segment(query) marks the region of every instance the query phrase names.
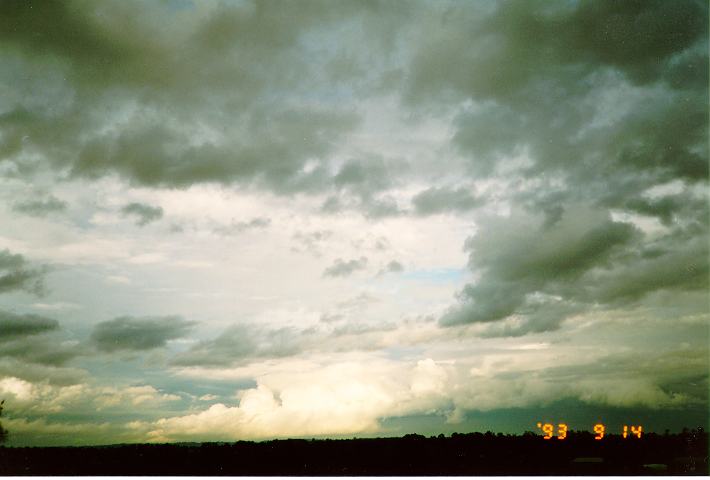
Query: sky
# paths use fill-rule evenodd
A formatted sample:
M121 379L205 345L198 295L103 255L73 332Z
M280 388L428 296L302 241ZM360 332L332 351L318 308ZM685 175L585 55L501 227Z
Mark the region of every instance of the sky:
M2 424L10 433L8 445L64 445L390 436L479 431L519 433L536 430L537 422L566 423L572 430L589 430L600 421L613 433L631 424L656 432L708 425L709 316L708 264L708 4L702 1L218 1L8 1L0 2L0 393L6 401Z

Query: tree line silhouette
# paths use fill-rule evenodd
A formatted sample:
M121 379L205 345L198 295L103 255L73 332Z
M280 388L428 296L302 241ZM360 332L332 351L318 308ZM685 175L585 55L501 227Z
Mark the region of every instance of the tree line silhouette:
M582 474L613 475L707 475L708 434L701 428L674 434L647 433L641 438L625 439L620 435L609 435L601 441L594 440L594 433L573 431L563 440L546 440L531 431L521 435L495 434L491 432L443 435L432 437L412 433L399 438L367 438L343 440L292 439L288 440L160 444L130 444L90 447L0 447L0 475L386 475L577 475Z

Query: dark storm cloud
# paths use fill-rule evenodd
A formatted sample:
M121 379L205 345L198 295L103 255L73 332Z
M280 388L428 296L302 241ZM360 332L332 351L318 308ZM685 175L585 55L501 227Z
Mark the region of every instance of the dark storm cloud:
M467 242L470 268L481 275L479 282L466 286L459 294L460 304L443 315L442 325L508 320L488 327L484 335L518 335L556 329L564 319L597 306L632 308L652 292L700 290L707 287L707 200L689 189L681 193L648 193L652 188L673 183L687 187L706 185L708 177L707 5L700 2L510 2L490 6L454 4L442 9L425 28L409 67L404 102L414 110L451 105L454 112L452 145L465 159L471 178L505 179L509 186L506 194L514 210L528 212L505 219L477 218L477 234ZM667 229L659 235L643 235L632 223L611 220L611 211L657 218ZM590 205L586 214L573 205ZM453 197L441 203L450 206L457 204ZM573 216L582 216L586 222L575 222Z
M28 261L21 254L12 254L8 249L0 250L0 293L18 290L22 290L36 294L41 294L44 290L43 279L46 269L41 267L32 267Z
M37 217L43 217L55 213L61 212L66 210L67 206L66 202L57 198L52 195L50 195L43 199L33 199L16 202L11 206L14 211Z
M305 108L284 108L274 105L254 106L251 116L241 119L245 132L234 132L231 137L245 137L238 141L228 140L221 144L207 143L197 146L190 146L184 143L185 134L164 126L143 123L121 133L118 137L98 138L83 147L78 159L72 166L73 175L95 178L115 171L135 183L153 186L186 187L196 183L213 182L218 183L249 182L256 181L263 186L278 192L286 193L310 187L312 183L320 185L319 169L305 174L302 170L307 160L324 156L340 130L348 130L352 124L352 118L347 115Z
M166 346L166 342L185 336L195 323L188 321L176 316L166 316L164 317L120 317L107 321L99 323L95 326L91 334L91 343L101 352L127 351L143 351Z
M690 183L706 181L708 169L707 132L707 6L699 2L617 2L595 1L573 3L513 1L499 4L487 14L463 4L446 9L431 25L411 64L406 101L416 107L445 102L467 102L454 121L453 143L468 160L469 168L477 177L501 174L539 182L533 193L522 192L517 198L535 209L553 207L565 201L600 202L609 207L620 207L648 188L678 178ZM516 165L509 160L516 156L527 156L531 164ZM631 203L628 208L645 208Z
M27 314L21 315L6 311L0 310L0 341L13 338L34 335L58 329L59 325L56 320L32 314Z
M358 259L344 260L340 258L335 259L332 265L326 268L323 273L323 276L328 277L345 277L350 275L357 271L365 268L367 264L367 257L361 257Z
M518 317L512 323L500 322L495 322L487 326L479 336L483 338L510 337L518 337L530 334L553 331L559 329L563 321L570 316L585 310L581 305L567 302L544 300L531 300L523 307L517 309Z
M669 244L670 249L654 251L649 254L637 254L624 261L625 268L612 269L593 276L594 281L587 290L590 298L600 302L615 304L623 304L639 300L649 293L661 290L680 291L705 291L708 287L708 275L709 271L708 260L710 251L706 235L690 239L675 245Z
M449 212L465 212L482 205L482 201L474 196L468 189L463 188L453 189L431 187L418 193L412 198L412 202L415 208L416 213L420 215L428 215Z
M703 65L678 63L677 55L689 50L698 42L705 43L707 6L693 0L674 2L636 0L621 3L610 1L584 1L573 4L560 2L528 1L500 2L495 10L487 14L466 4L456 4L445 10L414 60L409 94L413 101L429 95L442 93L447 88L465 95L472 93L483 98L510 98L540 77L559 76L563 68L568 67L584 75L603 67L618 69L636 83L648 83L685 69L683 77L706 76Z
M620 208L629 212L650 217L655 217L664 225L669 227L681 220L692 218L707 218L708 212L708 204L705 199L696 197L684 191L683 193L671 194L654 198L650 198L643 196L629 198Z
M350 15L371 16L370 7L361 9L348 2L291 2L279 3L261 2L215 7L207 16L187 18L161 4L140 4L114 3L88 4L71 2L3 2L0 37L6 46L16 79L9 81L13 91L22 89L20 78L57 83L58 97L29 102L18 92L17 100L0 118L4 131L0 155L16 165L16 170L29 169L22 151L42 155L64 174L90 178L116 173L136 185L184 187L203 182L256 184L280 193L323 189L330 179L325 158L337 141L357 124L356 114L343 108L289 101L288 96L295 91L305 95L322 76L318 62L303 60L321 58L320 46L305 47L303 34L335 27ZM196 131L206 132L208 138L195 143L191 139ZM373 14L382 8L373 3ZM306 161L314 167L305 172ZM170 28L154 28L159 24Z
M708 288L708 248L705 227L697 226L678 230L651 240L630 224L612 221L602 213L584 209L565 210L552 226L542 217L515 216L488 223L485 229L467 241L471 267L481 272L481 279L475 284L469 284L459 294L460 305L450 309L440 320L443 325L498 321L512 316L512 322L488 327L482 336L514 336L557 329L565 318L600 306L632 308L645 297L657 291L702 292Z
M200 342L189 350L179 354L173 360L173 365L188 366L224 366L236 364L255 359L264 358L282 357L294 354L302 349L302 340L297 330L291 327L287 327L269 330L253 325L233 325L217 337L211 340Z
M128 204L121 208L121 213L126 216L130 216L134 218L137 225L144 226L150 223L158 220L163 217L163 211L162 207L135 202Z
M530 295L536 294L561 296L575 299L585 291L582 281L586 273L598 268L609 269L616 256L623 254L625 247L641 234L630 224L613 221L605 215L585 209L579 209L573 212L568 212L553 226L545 227L544 222L524 217L497 220L488 224L487 228L465 242L470 252L470 266L480 270L482 275L478 283L467 285L459 295L463 305L448 312L440 321L445 325L480 322L490 322L503 319L526 307Z

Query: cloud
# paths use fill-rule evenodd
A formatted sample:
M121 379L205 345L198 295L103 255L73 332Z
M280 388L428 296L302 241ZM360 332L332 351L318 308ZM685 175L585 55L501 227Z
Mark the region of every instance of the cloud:
M236 324L228 328L214 339L200 342L188 350L177 355L173 360L173 365L186 366L202 365L213 366L223 366L247 362L260 358L277 358L292 355L301 351L304 345L304 339L298 330L292 327L269 329L253 325Z
M396 260L391 260L380 272L380 274L391 273L400 273L404 271L404 267L400 262Z
M134 217L137 225L144 226L150 223L158 220L163 217L163 209L158 206L153 206L136 202L128 204L121 208L121 214Z
M45 199L32 199L16 202L11 206L14 211L37 217L44 217L56 213L65 211L68 203L57 198L52 195L48 195Z
M9 362L20 361L26 364L36 364L44 366L58 367L62 366L81 353L81 349L70 343L63 342L55 335L46 335L59 332L59 324L56 320L32 314L16 314L11 312L0 310L0 364L2 361ZM16 375L22 374L16 371Z
M362 292L356 296L344 300L337 303L337 307L342 310L346 311L353 310L361 310L374 303L381 301L381 299L366 292Z
M418 193L412 198L412 202L415 208L416 213L420 215L430 215L439 213L454 212L467 212L483 204L483 202L472 194L470 190L464 188L452 189L431 187Z
M461 94L476 93L481 96L497 98L511 98L520 90L542 77L558 76L564 78L563 66L575 66L574 75L586 75L603 67L618 69L635 82L642 83L672 77L683 66L673 61L678 54L703 41L707 26L699 19L707 16L707 7L689 0L672 6L660 1L641 4L633 3L619 5L610 1L580 3L570 7L563 4L545 5L541 2L503 4L487 11L465 5L452 7L444 19L448 28L430 34L413 63L409 96L414 100L430 95L437 89L448 87ZM684 76L689 80L703 74L700 66L694 65ZM472 46L467 40L477 39L479 44ZM455 70L446 67L454 65L460 66Z
M680 219L689 217L702 215L708 208L707 202L688 193L682 194L672 194L654 198L650 198L642 195L630 198L620 207L627 211L647 216L656 217L665 227L670 227Z
M43 278L47 268L41 267L31 267L29 262L21 254L12 254L8 249L0 250L0 293L17 290L21 290L38 295L41 295L44 291L44 287Z
M394 331L398 327L392 322L379 322L375 324L358 321L347 321L348 316L362 312L370 305L380 301L380 299L364 293L337 304L337 312L323 313L315 325L305 326L294 323L283 327L252 323L235 324L227 328L215 338L198 342L185 351L177 354L171 360L172 365L178 367L196 367L217 368L248 365L270 359L295 358L312 352L353 351L372 348L384 342L376 336L383 331Z
M183 438L216 439L248 438L259 439L278 437L375 432L379 430L379 420L385 413L413 407L411 396L425 397L435 395L436 382L429 382L427 378L438 373L429 371L425 368L401 369L395 366L374 362L363 364L355 362L342 362L326 365L315 365L311 362L296 362L286 364L280 372L265 375L257 380L258 386L240 392L238 406L216 404L203 411L182 416L168 417L152 422L146 422L139 426L150 441L170 441ZM410 381L415 383L414 394L410 389ZM428 401L420 398L419 403Z
M0 120L6 132L0 151L22 171L31 170L20 153L34 151L55 167L77 177L91 179L116 174L133 184L184 188L197 183L252 184L280 193L324 188L329 178L326 157L342 136L357 124L357 115L350 109L288 99L288 92L304 92L323 82L318 62L312 60L316 51L302 38L312 28L335 28L346 11L358 14L352 6L313 2L303 6L239 5L205 5L186 11L159 4L142 6L140 16L135 15L134 6L115 4L88 7L80 3L49 2L40 9L28 4L3 5L3 42L9 46L6 55L12 57L12 74L21 79L28 73L36 83L50 84L44 96L29 103L20 94ZM305 171L307 163L316 161L316 168ZM32 30L42 31L38 36L25 33ZM201 139L195 142L192 134L199 132Z
M30 314L21 315L6 311L0 310L0 342L4 340L12 338L39 334L55 330L59 328L59 324L56 320L36 315Z
M691 351L706 335L708 288L708 6L699 1L461 2L198 2L177 10L171 2L0 2L0 194L6 202L2 242L15 251L0 251L0 291L13 306L0 313L0 383L10 391L41 398L42 384L73 387L85 381L116 385L67 414L123 409L120 423L136 405L144 411L129 438L232 438L382 431L381 419L434 414L461 421L469 412L545 405L563 399L581 405L672 409L707 404L707 395L687 385L707 386L707 350L663 355L682 344ZM51 319L17 313L26 293L40 293L46 270L16 252L43 258L80 259L81 268L63 267L56 277L56 305L78 302L74 290L102 289L100 307L111 313L81 342ZM103 352L140 352L169 366L165 378L200 371L200 380L180 387L183 400L206 398L187 407L156 387L126 384L144 373L136 362L86 371L72 366ZM186 308L205 318L244 318L243 322L197 340L187 337L194 324L179 317L118 317L125 302L159 312L169 290L185 292ZM108 204L140 226L158 222L168 210L184 234L151 240L160 249L144 250L153 229L126 236L127 224L94 212ZM200 382L226 373L247 385L237 405L223 383L212 392ZM90 300L70 323L77 329L94 306ZM60 431L53 418L26 431ZM325 258L325 263L300 255L287 258L289 247ZM69 204L78 208L61 222L50 221ZM246 250L268 262L243 264ZM300 276L278 270L296 261ZM211 300L197 307L188 301L194 294ZM233 256L219 235L233 235ZM468 258L468 275L454 275ZM153 285L168 274L172 285Z
M166 342L185 336L195 323L176 316L154 317L132 317L124 316L96 324L91 334L91 343L101 352L128 351L144 351L166 346Z
M700 378L707 378L707 363L702 349L682 349L649 354L629 353L620 353L607 356L585 365L567 365L548 368L542 373L542 377L552 383L564 382L573 376L580 379L574 390L579 399L587 403L628 407L636 407L643 406L655 409L667 407L674 408L707 402L707 392L701 388L694 388L692 384Z
M91 392L86 392L98 409L102 410L115 407L128 405L132 407L146 408L152 405L167 402L181 400L178 395L162 393L154 387L150 385L136 385L119 388L111 387L104 387L98 388Z
M332 265L326 268L323 273L323 277L345 277L350 275L357 271L365 268L367 264L367 257L361 257L358 259L353 259L345 261L340 258L335 259Z
M239 234L250 230L267 228L271 223L271 219L264 217L255 217L248 221L235 222L233 221L227 226L216 227L215 231L223 235Z
M506 408L538 408L556 401L565 400L579 406L639 408L657 410L663 408L679 410L689 406L702 404L704 398L691 394L688 388L673 391L663 384L679 372L691 379L705 371L706 357L702 351L675 351L663 353L611 355L602 356L568 365L559 366L559 356L545 349L537 350L506 350L484 355L477 361L438 362L430 358L402 361L357 355L353 358L334 360L332 356L274 360L226 372L236 378L255 372L256 387L240 390L237 405L219 403L197 412L163 418L134 425L151 442L175 441L187 438L205 440L256 439L301 436L374 433L383 431L382 419L424 414L446 416L451 423L461 422L468 412L486 412ZM202 378L204 371L197 370L189 375Z
M470 252L470 266L483 272L481 278L475 285L468 284L459 295L464 305L453 308L441 318L442 325L497 321L515 313L529 303L529 296L537 294L567 298L573 301L584 294L584 284L581 280L587 272L598 268L609 269L615 253L620 253L622 248L640 234L632 225L613 221L605 214L586 209L567 210L559 222L549 227L526 216L497 219L491 222L475 236L468 239L466 244Z
M502 175L538 179L534 189L535 203L563 198L597 201L606 196L609 203L619 205L645 188L677 178L691 183L707 181L707 54L707 25L697 19L707 18L707 7L691 0L672 6L659 2L618 4L604 1L567 4L510 3L487 10L466 5L453 6L430 26L412 60L405 100L415 108L467 101L454 120L453 146L466 158L470 172L478 178Z
M706 288L706 259L707 201L692 192L695 185L705 185L708 177L707 120L707 25L697 19L707 19L707 6L688 1L671 7L661 2L619 4L604 1L567 4L507 3L491 8L452 5L424 28L423 40L414 51L403 99L415 113L433 108L453 113L451 147L463 159L466 176L500 186L493 199L504 199L505 208L528 213L511 215L506 229L486 212L476 220L477 234L467 242L470 269L481 279L460 291L459 302L441 317L442 326L501 321L480 331L483 336L516 336L555 330L570 316L596 307L633 309L651 293L661 290L685 291ZM417 212L441 196L448 209L458 201L454 195L433 187L412 198ZM610 217L612 211L657 218L668 231L654 235L643 232L640 221ZM686 187L682 193L651 195L651 190L675 182ZM593 218L573 207L582 203L597 211ZM575 225L574 214L586 218Z
M317 230L306 232L297 231L292 237L293 241L298 245L291 248L293 251L298 252L305 251L310 253L317 257L322 255L321 251L324 245L332 236L333 232L329 230Z
M59 336L60 330L59 322L53 319L33 314L21 314L0 310L0 378L9 375L25 381L45 381L53 384L64 385L77 383L83 379L85 372L65 366L73 359L83 353L82 348L78 347L75 342L66 342Z
M111 432L111 427L108 422L86 423L81 423L70 421L51 421L45 418L9 418L4 421L4 425L12 434L10 441L13 446L54 446L102 444L109 436L120 432ZM127 442L130 438L123 437Z
M383 158L374 156L366 158L354 160L350 160L341 166L338 172L333 178L333 182L337 188L351 192L362 198L369 198L375 193L385 190L392 184L392 180L390 172L392 168Z
M557 330L566 318L596 309L637 309L640 302L659 291L680 292L702 292L708 289L708 246L703 234L708 228L697 224L688 228L679 227L663 234L647 235L632 224L614 221L601 210L573 207L560 211L553 223L547 215L512 214L509 218L491 219L479 227L479 233L467 240L470 268L481 277L476 283L469 284L458 294L459 304L449 309L440 319L440 324L446 326L487 322L501 322L479 331L482 337L515 336Z

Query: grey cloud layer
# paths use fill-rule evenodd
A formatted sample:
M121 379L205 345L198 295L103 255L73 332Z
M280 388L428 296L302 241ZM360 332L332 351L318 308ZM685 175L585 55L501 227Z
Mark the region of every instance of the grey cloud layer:
M125 317L120 317L107 321L99 323L95 326L91 334L91 343L100 351L108 352L121 351L143 351L165 346L167 342L185 336L194 325L194 323L175 316L165 317L147 317L143 318Z
M476 176L496 174L510 155L529 153L535 165L516 172L534 178L543 172L561 177L568 184L592 181L588 189L564 189L561 195L608 200L609 205L636 208L643 188L678 177L693 182L707 177L706 115L707 99L707 7L700 2L582 2L572 5L544 2L409 4L310 1L284 4L261 2L219 7L190 16L164 10L162 4L142 5L141 15L134 14L136 5L110 2L90 6L72 2L47 2L34 10L29 3L5 3L3 37L11 71L7 82L15 92L14 74L56 84L52 95L27 102L20 91L4 108L0 120L5 133L1 154L20 171L32 171L23 152L43 155L64 173L93 178L115 172L135 184L183 188L201 182L256 184L279 193L336 191L324 206L326 212L357 208L373 219L400 214L405 210L385 191L400 182L408 163L368 153L337 166L328 158L358 123L354 107L342 100L354 95L380 95L382 90L361 88L399 71L405 105L420 108L448 104L455 114L453 144L469 161L469 168ZM478 203L461 189L448 191L435 187L414 197L414 212L467 211ZM383 48L382 58L370 72L362 63L363 46ZM609 115L616 96L634 107ZM535 206L553 201L554 188L532 200ZM334 65L348 64L348 76L327 75ZM359 34L343 35L335 31L353 23L360 25ZM334 52L321 46L334 35L342 49ZM156 32L153 23L166 23L165 16L171 14L171 27ZM631 87L647 93L648 99L628 94ZM320 92L321 102L308 101L313 91ZM407 38L407 48L398 45Z
M16 290L22 290L37 294L42 293L44 289L43 278L46 269L41 267L33 267L25 257L19 254L12 254L8 249L0 250L0 293Z
M3 3L3 40L9 48L4 52L15 68L9 75L31 75L37 82L57 80L53 90L59 98L39 98L35 103L25 102L16 82L9 81L17 99L4 106L0 122L6 133L0 151L2 158L15 164L17 173L33 169L24 162L22 152L39 152L69 175L94 178L115 172L135 184L182 187L201 182L255 182L277 191L302 190L321 185L328 176L322 160L337 139L357 121L351 111L305 102L291 102L286 95L295 90L305 94L310 81L320 77L320 67L302 59L318 52L305 51L301 37L307 29L324 27L352 9L347 3L315 2L221 6L205 16L185 17L178 12L162 11L163 6L145 4L140 16L135 14L135 5L108 2L92 5L75 2L47 2L36 8L30 3ZM172 15L172 27L156 35L155 23L165 24L165 15ZM204 134L199 142L186 141L198 128ZM316 168L304 173L305 162L316 161Z

